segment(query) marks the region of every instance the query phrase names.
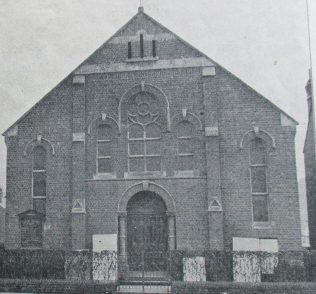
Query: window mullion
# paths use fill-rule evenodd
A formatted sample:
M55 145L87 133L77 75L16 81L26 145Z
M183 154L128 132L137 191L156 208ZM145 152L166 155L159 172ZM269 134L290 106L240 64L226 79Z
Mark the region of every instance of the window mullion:
M147 171L147 150L146 137L145 139L146 135L144 131L144 171Z

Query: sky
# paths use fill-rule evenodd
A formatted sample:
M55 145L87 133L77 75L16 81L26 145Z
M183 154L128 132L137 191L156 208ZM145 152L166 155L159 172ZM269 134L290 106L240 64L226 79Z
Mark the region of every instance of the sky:
M304 177L304 166L302 153L307 123L307 108L305 86L308 79L309 60L306 4L305 0L162 0L142 0L145 12L226 68L297 120L300 124L297 129L296 144L298 176L299 180ZM139 0L66 0L62 1L50 0L0 0L0 105L1 109L0 120L0 132L4 131L93 52L131 18L138 12ZM3 137L0 141L0 185L5 189L6 148Z

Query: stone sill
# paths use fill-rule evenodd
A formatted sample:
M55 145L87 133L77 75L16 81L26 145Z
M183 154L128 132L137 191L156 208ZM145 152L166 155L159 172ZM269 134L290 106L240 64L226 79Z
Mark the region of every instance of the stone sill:
M20 250L31 250L29 251L36 250L41 250L44 248L41 246L28 246L26 247L19 247ZM1 291L0 293L2 293Z
M101 173L95 174L93 175L93 179L98 180L114 179L118 178L117 177L117 176L116 172L112 172L114 173Z
M174 171L174 176L177 178L186 178L199 177L200 175L199 170L179 170L181 171L177 170L179 171Z
M151 172L125 172L124 175L125 180L126 178L137 179L142 178L140 179L147 178L165 177L166 177L166 171L155 171Z
M265 229L272 229L272 227L271 223L267 223L261 222L263 223L253 223L253 229L260 229L258 230Z
M85 214L86 212L86 210L72 210L71 213L74 214Z
M136 58L126 59L126 62L130 63L143 62L154 61L158 61L159 59L158 55L157 57L152 57Z

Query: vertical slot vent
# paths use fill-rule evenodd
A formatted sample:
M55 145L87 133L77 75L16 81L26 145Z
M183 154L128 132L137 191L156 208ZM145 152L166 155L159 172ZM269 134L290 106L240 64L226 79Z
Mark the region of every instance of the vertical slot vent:
M128 42L128 59L131 59L132 57L132 47L131 42Z
M156 51L156 40L153 40L152 43L152 56L155 57L157 56Z
M143 58L144 58L144 45L143 34L140 34L140 57Z

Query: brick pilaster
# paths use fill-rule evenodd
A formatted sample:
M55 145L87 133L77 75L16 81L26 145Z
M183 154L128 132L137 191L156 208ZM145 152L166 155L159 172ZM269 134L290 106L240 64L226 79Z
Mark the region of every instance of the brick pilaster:
M215 67L206 67L202 69L203 88L203 92L205 112L205 125L206 147L207 175L208 212L209 228L209 245L211 250L219 250L223 249L223 213L221 199L221 175L219 139L218 116L218 100L213 88L212 81L215 75Z
M85 241L86 231L85 227L86 223L85 200L85 125L85 76L74 76L73 81L73 120L72 157L72 201L71 205L72 221L71 227L72 231L72 249L74 250L85 249L86 239Z

